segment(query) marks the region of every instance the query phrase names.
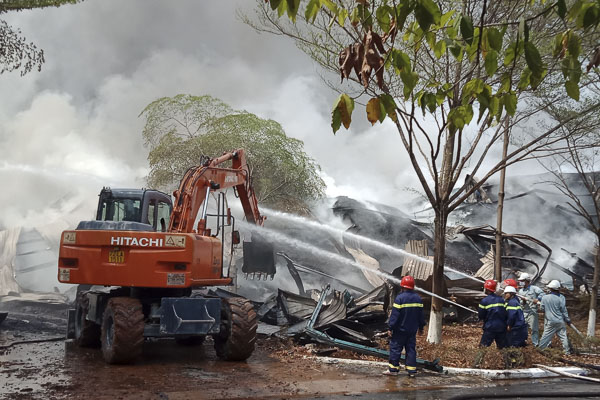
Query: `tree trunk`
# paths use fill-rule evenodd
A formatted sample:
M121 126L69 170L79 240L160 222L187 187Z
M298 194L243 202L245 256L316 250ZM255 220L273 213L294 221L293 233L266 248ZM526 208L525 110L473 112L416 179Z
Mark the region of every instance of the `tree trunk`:
M495 251L494 276L499 283L502 279L502 232L503 209L505 193L505 184L506 166L501 171L498 196L497 219L497 227ZM504 131L503 144L503 160L506 160L509 140L508 133L508 124Z
M439 296L443 296L444 284L444 278L445 248L446 236L447 216L446 211L436 212L434 223L434 257L432 287L432 292ZM442 312L443 301L438 298L432 297L432 300L428 330L427 341L431 343L437 344L441 343L442 333L442 326L443 310Z
M598 243L595 248L595 261L594 266L593 281L591 291L590 305L589 312L587 332L587 337L593 337L595 334L596 317L597 301L598 291L598 287L600 272L600 248L598 247L600 244L600 235L598 238Z

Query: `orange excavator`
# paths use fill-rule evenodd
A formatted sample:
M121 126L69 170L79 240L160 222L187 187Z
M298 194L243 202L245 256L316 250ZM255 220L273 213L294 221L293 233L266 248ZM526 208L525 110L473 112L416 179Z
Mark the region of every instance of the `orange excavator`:
M190 168L183 177L171 203L171 197L157 190L139 189L104 189L100 192L96 220L80 222L77 229L62 232L58 264L58 281L65 283L80 284L74 310L70 310L68 335L79 345L85 347L100 346L107 363L130 363L141 354L144 337L172 337L182 344L200 344L208 334L213 337L217 356L227 360L246 360L254 350L257 324L256 313L251 302L242 297L223 298L197 294L193 289L232 284L232 277L226 275L223 263L227 228L233 256L234 245L240 242L239 232L235 230L235 219L227 205L224 189L232 188L241 201L247 222L262 226L266 218L260 214L243 149L239 149L206 161L200 166ZM272 247L254 233L253 241L244 243L244 263L242 271L253 276L273 276L275 272ZM216 214L208 214L208 205L211 194L215 195L217 206ZM222 166L230 161L231 167Z

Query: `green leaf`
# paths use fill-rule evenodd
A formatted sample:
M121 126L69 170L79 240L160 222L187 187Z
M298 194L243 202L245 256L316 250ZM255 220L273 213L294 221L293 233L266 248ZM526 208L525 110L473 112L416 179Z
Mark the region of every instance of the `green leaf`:
M282 0L270 0L270 5L272 10L274 10L278 8Z
M557 13L560 17L560 18L564 20L565 17L567 12L567 8L565 0L557 0L557 4L556 2L557 8Z
M350 19L351 23L353 26L357 26L360 21L359 15L358 12L358 8L354 8L351 14Z
M463 50L462 46L458 45L454 45L456 46L451 46L449 49L450 51L457 61L462 61L463 54Z
M509 66L514 60L517 53L517 42L512 42L508 47L505 53L504 64L504 66Z
M412 2L406 0L401 2L396 8L397 20L397 25L398 31L403 31L406 20L408 16L413 10L413 6Z
M437 42L434 47L434 53L436 58L439 59L445 54L446 50L446 42L443 40L441 40Z
M425 115L425 108L426 108L432 113L434 113L437 107L437 102L436 95L432 93L428 92L426 92L422 94L422 96L418 99L419 105L420 105L422 109L423 115Z
M498 68L498 53L494 50L490 50L486 55L484 64L486 72L489 77L491 77L494 75Z
M529 28L525 19L523 17L520 19L519 26L519 35L524 38L524 41L527 42L529 41Z
M529 86L530 82L531 75L531 71L527 66L523 71L520 78L517 88L520 90L524 90Z
M400 74L401 80L403 81L404 85L403 91L405 99L408 99L417 83L419 78L418 74L407 69L403 69Z
M348 11L345 9L343 8L339 11L338 16L338 21L339 25L343 27L345 23L345 21L348 16Z
M581 40L579 36L573 32L570 32L568 39L568 43L567 45L568 51L571 56L576 58L580 56L581 50Z
M387 114L393 121L397 121L396 109L397 107L393 97L388 94L383 94L379 96L380 102L383 106Z
M305 13L305 19L311 23L314 22L315 19L320 9L321 5L321 4L319 0L310 0L306 8Z
M493 116L498 116L499 113L501 113L501 110L499 98L497 96L493 96L490 98L489 105L490 115Z
M503 93L509 92L511 89L512 79L510 74L509 73L505 73L504 75L503 73L501 80L501 84L497 92L498 94Z
M491 48L497 52L500 52L502 49L503 36L498 29L494 28L488 28L487 30L486 28L488 42Z
M579 87L577 82L571 81L565 81L565 86L568 96L577 101L579 101L580 96L580 92Z
M338 9L337 5L331 0L321 0L321 4L323 5L331 11L334 15L337 15Z
M473 37L474 29L472 21L471 21L470 17L464 15L461 17L460 26L460 31L463 38L469 45L471 45L473 41Z
M296 19L297 13L299 8L300 0L286 0L287 6L287 13L289 18L295 23Z
M477 121L478 124L481 120L481 119L485 113L486 109L490 109L491 97L491 89L486 88L486 90L483 90L477 97L477 99L479 103L479 113Z
M465 84L462 94L463 98L463 104L467 103L474 97L478 95L483 92L485 85L481 79L475 78Z
M448 116L450 123L450 130L452 131L459 130L463 130L464 126L469 124L473 117L473 110L471 105L464 105L451 109Z
M367 29L371 28L373 24L373 20L371 12L369 8L370 7L365 7L362 3L357 6L358 10L358 14L361 22L363 26L363 28Z
M332 111L332 121L331 126L333 130L334 134L338 131L341 126L341 115L340 111L336 108Z
M379 7L376 11L376 18L379 25L382 31L386 33L390 30L391 24L391 18L390 16L393 12L390 6L384 5Z
M411 71L411 62L409 56L405 53L399 50L393 50L392 55L392 61L397 73L399 73L404 70Z
M450 10L442 15L440 19L439 25L442 27L446 26L446 25L455 12L455 10Z
M593 26L598 24L598 19L600 12L599 13L600 10L597 5L594 5L586 9L583 19L583 27L586 28Z
M567 14L567 19L572 20L576 19L580 11L583 4L583 0L578 0L573 3Z
M428 31L429 27L433 24L437 24L440 22L441 14L440 10L436 3L432 0L417 0L414 14L417 21L419 25L424 32Z
M512 116L516 113L517 103L517 96L513 93L507 93L502 96L502 101L506 110L508 114Z
M286 12L287 8L287 1L283 1L283 0L279 3L278 9L277 7L278 17L280 17Z
M532 42L526 42L524 46L527 65L530 69L532 73L532 76L541 76L544 71L544 66L540 54L538 50Z
M342 123L347 130L350 126L351 122L351 117L354 107L354 100L346 94L341 94L338 98L335 104L334 108L332 112L332 127L335 134Z

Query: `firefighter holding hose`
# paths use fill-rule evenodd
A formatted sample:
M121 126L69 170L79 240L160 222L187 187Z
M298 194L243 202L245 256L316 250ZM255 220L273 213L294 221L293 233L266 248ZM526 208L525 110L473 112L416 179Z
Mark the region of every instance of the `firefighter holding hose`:
M485 281L484 288L487 295L480 303L478 311L479 319L484 321L483 332L480 343L480 347L489 347L495 341L498 349L506 348L507 313L503 299L495 293L497 285L496 281L490 279Z
M519 289L518 293L522 298L522 306L525 319L531 331L531 341L534 346L537 346L539 342L539 321L538 312L539 304L544 294L543 289L531 284L531 276L527 273L523 273L519 276L518 280L522 287Z
M504 291L505 304L507 313L507 345L511 347L525 347L528 334L527 324L525 320L524 314L517 296L516 289L512 286L507 286Z
M549 345L554 335L558 336L562 344L564 353L570 355L570 348L566 331L566 324L571 324L571 322L566 307L566 301L564 296L560 292L561 283L557 280L553 280L546 285L551 292L543 296L541 302L541 306L545 316L544 331L539 343L539 349L545 349Z
M403 277L400 284L401 292L395 299L389 321L390 350L389 367L383 374L393 376L398 375L400 368L400 360L403 349L405 349L406 357L405 367L409 377L414 377L416 373L416 333L422 334L425 325L422 299L414 290L415 284L412 276L407 275Z

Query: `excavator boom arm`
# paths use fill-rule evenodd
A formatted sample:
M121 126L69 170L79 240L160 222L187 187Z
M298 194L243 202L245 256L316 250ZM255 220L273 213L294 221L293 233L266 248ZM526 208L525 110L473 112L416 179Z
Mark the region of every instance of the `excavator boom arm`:
M250 182L250 174L243 149L239 149L208 161L203 166L193 167L188 170L182 179L178 190L174 192L175 199L171 216L169 230L170 232L187 233L194 231L194 222L203 203L204 204L202 220L205 216L208 197L211 190L215 190L236 187L247 221L260 226L264 223L265 217L261 215L258 209L258 202L253 188ZM221 163L232 160L232 168L227 168L220 167ZM206 223L201 220L199 225Z

